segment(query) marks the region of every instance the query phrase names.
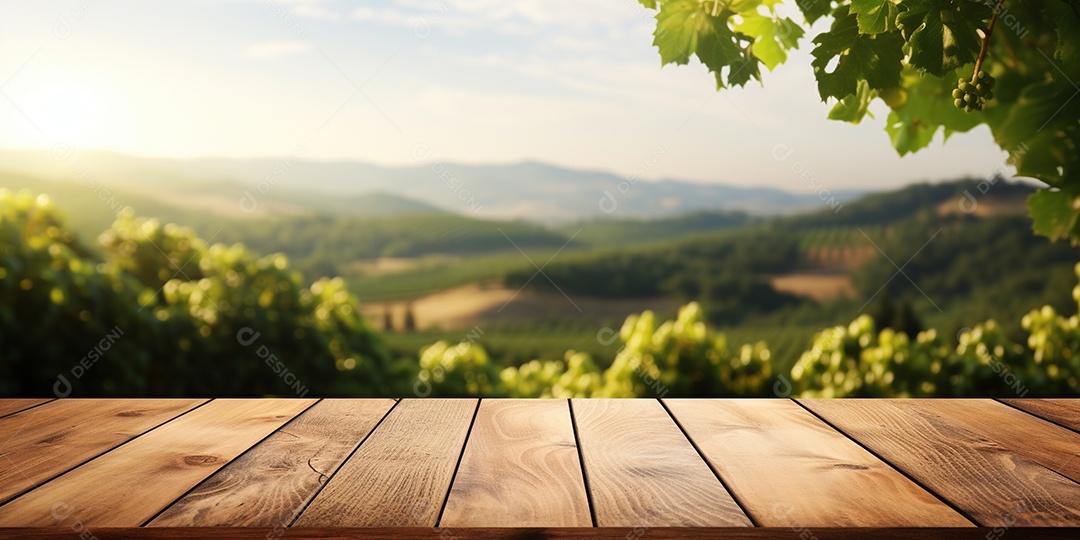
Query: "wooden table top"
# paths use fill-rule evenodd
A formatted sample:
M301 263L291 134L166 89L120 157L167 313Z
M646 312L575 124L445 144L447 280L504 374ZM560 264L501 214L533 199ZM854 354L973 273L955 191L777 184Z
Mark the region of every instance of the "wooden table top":
M787 399L539 400L491 399L0 399L0 538L72 537L365 538L586 538L866 538L1080 538L1080 399L791 400Z

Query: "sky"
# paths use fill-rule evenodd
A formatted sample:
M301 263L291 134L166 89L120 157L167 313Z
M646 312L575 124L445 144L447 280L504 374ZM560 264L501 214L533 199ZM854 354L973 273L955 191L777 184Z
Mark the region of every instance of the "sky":
M941 141L914 156L898 157L882 128L887 110L879 100L872 109L876 116L857 126L825 119L831 105L820 102L809 63L808 37L785 65L764 74L764 85L718 91L701 64L662 67L652 42L653 14L633 0L382 0L358 3L330 0L216 0L161 2L106 0L22 1L0 0L0 148L105 149L138 156L170 157L279 158L305 148L304 159L404 166L431 159L475 164L535 161L650 179L666 178L775 187L795 192L817 189L884 189L917 181L989 176L1002 169L1006 155L997 148L985 127Z

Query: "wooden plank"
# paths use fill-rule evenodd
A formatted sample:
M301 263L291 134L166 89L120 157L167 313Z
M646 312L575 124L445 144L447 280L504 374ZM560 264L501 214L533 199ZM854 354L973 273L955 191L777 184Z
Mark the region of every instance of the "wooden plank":
M523 527L590 526L592 522L567 400L533 400L485 399L481 403L440 523L441 527Z
M1016 399L1001 399L1007 404L1075 431L1080 432L1080 398L1038 399L1018 398Z
M128 527L141 525L226 463L268 435L312 404L311 399L230 399L212 401L29 492L0 507L0 526L62 526L76 520L87 527ZM141 407L153 402L140 401Z
M597 523L599 527L728 526L753 526L750 521L658 401L651 399L573 399L571 403L579 439L580 451Z
M730 540L870 540L1075 540L1080 534L1080 528L1018 528L1004 529L982 528L792 528L737 527L731 528L466 528L451 529L429 528L291 528L283 533L279 530L263 528L201 528L96 528L89 531L98 540L186 539L195 540L215 539L224 540L364 540L436 540L459 539L494 540L584 540L588 539L649 540L692 540L707 539ZM79 539L79 534L69 529L0 529L0 540L53 540L58 538Z
M665 399L664 403L756 523L763 526L789 527L912 526L964 527L973 525L951 508L886 464L791 401L784 399L719 399L713 400Z
M163 512L147 525L153 527L201 526L276 527L290 524L346 459L394 405L393 399L325 399L304 412L260 443L220 470Z
M403 399L382 423L344 464L300 516L295 525L299 527L431 527L435 525L463 447L477 404L476 399Z
M918 409L920 413L938 418L945 422L962 428L980 437L993 441L1001 446L1074 480L1080 483L1080 434L996 401L984 399L912 399L893 401L897 405Z
M868 399L864 400L800 400L804 405L919 482L947 500L984 526L1080 526L1080 485L992 441L918 409L893 400Z
M0 399L0 417L4 417L30 408L51 400L50 399L28 398L10 398L8 399Z
M124 399L61 399L0 419L0 456L0 503L6 502L15 496L40 484L124 443L206 401L201 399L138 400Z

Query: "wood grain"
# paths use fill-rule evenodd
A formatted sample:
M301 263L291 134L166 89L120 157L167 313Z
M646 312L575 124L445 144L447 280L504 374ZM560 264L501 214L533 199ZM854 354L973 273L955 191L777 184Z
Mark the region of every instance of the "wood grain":
M921 414L930 415L982 437L1076 481L1080 482L1080 434L993 400L981 399L912 399L893 401L896 405L918 409Z
M0 474L0 503L6 502L15 496L118 446L147 431L197 406L206 401L192 399L147 400L113 399L63 399L20 412L0 419Z
M664 399L666 405L757 524L776 527L923 526L954 527L972 526L968 520L889 466L791 401L783 399L718 399L714 400Z
M395 403L393 399L325 399L310 408L210 477L148 524L152 527L211 526L273 527L289 525L324 484Z
M477 404L476 399L403 399L338 471L297 520L296 527L431 527L435 525L463 447Z
M592 522L567 400L528 400L486 399L481 402L474 425L440 523L441 527L554 527L591 526Z
M0 507L0 526L67 526L77 521L86 527L128 527L141 525L226 463L265 437L313 403L311 399L229 399L212 401L29 492ZM140 401L139 407L152 402Z
M443 540L452 539L501 540L584 540L589 539L624 540L697 540L702 539L735 540L971 540L1075 540L1080 534L1080 528L1019 528L1003 529L981 528L790 528L737 527L731 528L467 528L448 529L411 527L407 528L292 528L283 533L279 529L238 528L96 528L89 531L98 540L186 539L195 540L215 539L224 540L378 540ZM32 540L77 539L79 535L70 529L0 529L0 540Z
M69 537L108 539L155 538L551 538L716 538L967 539L1080 538L1080 483L1076 482L1079 433L1074 430L1079 400L800 400L813 414L789 400L485 400L478 410L476 400L404 400L379 422L388 400L263 400L192 400L59 400L36 404L23 400L0 400L0 426L0 475L10 463L58 468L0 506L0 540ZM718 481L696 456L675 420L683 427L752 518L767 527L664 527L655 524L711 522L731 502L710 500ZM932 526L937 512L960 517L918 483L988 528ZM914 528L878 527L900 507ZM591 528L590 508L601 526L623 519L628 526ZM293 529L280 527L309 502ZM68 465L37 464L50 453ZM657 413L666 402L676 420ZM321 520L320 529L303 525L303 519ZM228 526L168 527L169 523ZM875 523L875 528L851 527L849 523ZM471 438L468 434L474 411L478 413ZM0 491L13 482L0 477ZM137 527L155 517L150 528Z
M12 399L0 399L0 417L4 417L24 410L49 401L51 399L28 398L16 398Z
M571 405L577 427L581 455L598 527L724 526L753 526L750 521L658 401L650 399L573 399Z
M1080 398L1040 399L1001 399L1007 404L1075 431L1080 432Z
M969 515L978 523L985 526L1080 526L1080 485L997 443L936 416L894 400L799 400L808 408Z

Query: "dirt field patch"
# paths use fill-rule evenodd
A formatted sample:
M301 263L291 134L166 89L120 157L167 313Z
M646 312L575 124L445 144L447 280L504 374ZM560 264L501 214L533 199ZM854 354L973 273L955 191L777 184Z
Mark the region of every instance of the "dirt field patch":
M778 291L809 298L818 301L823 301L842 296L852 298L855 294L850 275L845 272L805 272L788 274L771 278L772 286Z

